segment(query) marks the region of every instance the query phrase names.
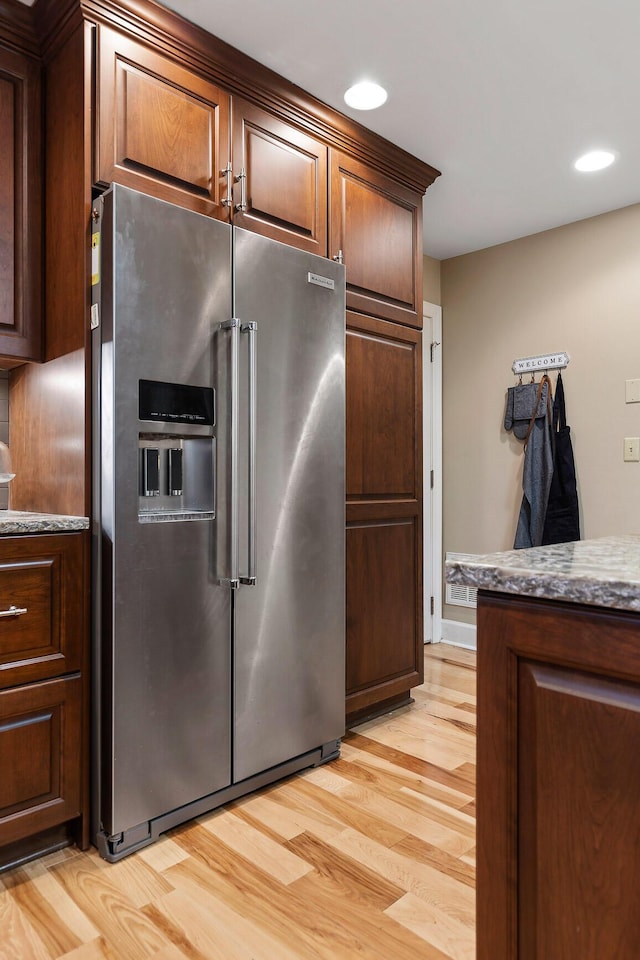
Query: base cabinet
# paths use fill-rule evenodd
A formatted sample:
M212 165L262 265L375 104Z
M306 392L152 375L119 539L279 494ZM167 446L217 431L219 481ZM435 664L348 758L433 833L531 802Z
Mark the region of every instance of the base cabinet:
M401 696L408 697L409 690L422 682L419 658L421 639L418 635L419 611L416 593L416 576L419 540L416 517L388 517L347 522L346 545L347 563L346 682L348 715L372 711L379 704Z
M640 615L560 603L480 594L478 609L478 873L477 960L603 960L637 960L640 928L636 893L640 885L638 842L640 835Z
M88 844L87 803L88 798L87 635L85 580L88 533L74 533L0 537L0 866L22 857L19 841L29 842L29 856L38 851L37 835L42 835L42 850L51 842L46 832L68 823L71 834L82 847Z
M79 675L0 691L0 754L2 769L0 784L0 836L3 844L16 841L79 816L81 812L81 771L78 759L81 754L82 732L82 679Z

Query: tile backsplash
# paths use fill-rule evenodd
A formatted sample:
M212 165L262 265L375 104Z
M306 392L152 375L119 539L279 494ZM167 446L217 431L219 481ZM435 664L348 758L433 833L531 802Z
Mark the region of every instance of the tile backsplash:
M9 410L8 387L8 372L5 370L0 370L0 441L7 443L9 442ZM0 509L6 509L8 506L8 498L9 484L0 484Z

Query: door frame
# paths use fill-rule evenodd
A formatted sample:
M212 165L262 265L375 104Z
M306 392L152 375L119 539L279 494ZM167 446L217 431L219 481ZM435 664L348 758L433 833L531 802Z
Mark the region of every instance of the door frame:
M423 300L423 448L424 474L423 478L424 500L423 506L424 568L424 643L439 643L442 638L442 426L442 306Z

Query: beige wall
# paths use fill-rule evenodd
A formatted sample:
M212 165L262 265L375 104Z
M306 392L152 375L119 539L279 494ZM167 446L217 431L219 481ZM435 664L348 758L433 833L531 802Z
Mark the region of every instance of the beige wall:
M625 404L625 379L640 378L640 204L614 212L442 262L443 348L443 542L444 551L483 552L512 548L521 495L522 444L503 428L506 388L516 382L510 368L514 358L565 350L572 360L563 376L577 472L583 538L640 532L640 463L623 463L623 437L640 437L640 403ZM447 605L444 617L469 621L471 611Z
M425 255L424 257L423 282L423 300L433 303L437 305L441 305L441 261Z

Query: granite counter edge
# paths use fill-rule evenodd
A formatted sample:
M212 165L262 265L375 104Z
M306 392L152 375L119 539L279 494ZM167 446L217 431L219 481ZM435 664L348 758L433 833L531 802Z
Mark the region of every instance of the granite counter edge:
M89 529L90 523L88 517L82 517L59 515L36 514L20 516L12 515L4 517L0 511L0 536L6 536L20 534L76 532Z
M536 571L532 573L505 568L461 562L446 561L446 582L470 586L480 590L502 592L519 596L568 602L640 612L640 584L618 579L601 579L577 576L565 577L557 572Z

